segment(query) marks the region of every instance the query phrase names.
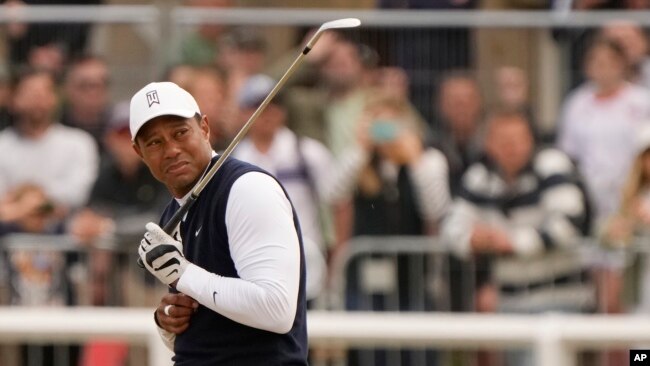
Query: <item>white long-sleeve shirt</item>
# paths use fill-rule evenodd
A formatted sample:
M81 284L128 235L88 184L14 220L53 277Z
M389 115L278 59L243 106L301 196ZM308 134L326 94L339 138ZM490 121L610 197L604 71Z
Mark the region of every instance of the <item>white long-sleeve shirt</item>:
M307 276L306 287L306 294L308 299L315 298L320 292L324 284L326 276L326 264L323 254L326 249L325 239L323 232L320 208L321 203L327 202L334 169L334 162L331 154L324 145L317 141L306 137L299 137L286 127L282 127L276 133L268 151L264 152L260 151L250 139L244 139L233 152L233 157L260 167L273 175L280 181L290 197L300 221L301 230L305 252Z
M296 312L300 275L300 255L298 238L294 225L291 205L279 184L270 176L257 172L251 172L243 175L234 182L228 198L225 222L229 240L229 250L239 278L227 278L209 272L193 264L189 265L179 280L176 289L193 298L206 307L232 320L248 326L278 333L286 333L291 329ZM160 328L161 336L169 348L173 349L174 335Z

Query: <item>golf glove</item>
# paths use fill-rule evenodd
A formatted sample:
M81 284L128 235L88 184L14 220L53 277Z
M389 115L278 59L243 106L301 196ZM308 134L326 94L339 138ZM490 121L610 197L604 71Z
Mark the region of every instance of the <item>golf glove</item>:
M144 239L141 241L138 252L141 259L146 269L163 283L167 285L171 284L180 278L189 263L183 255L183 250L182 243L166 233L161 227L151 222L146 224L147 231L144 235Z

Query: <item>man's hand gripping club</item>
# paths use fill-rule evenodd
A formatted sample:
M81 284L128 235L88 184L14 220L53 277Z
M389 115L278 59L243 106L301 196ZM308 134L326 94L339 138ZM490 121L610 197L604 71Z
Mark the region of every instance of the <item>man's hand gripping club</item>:
M161 227L154 223L150 222L145 226L147 230L141 243L138 250L139 255L146 269L163 283L175 287L177 281L181 276L190 262L184 257L182 243L166 233Z

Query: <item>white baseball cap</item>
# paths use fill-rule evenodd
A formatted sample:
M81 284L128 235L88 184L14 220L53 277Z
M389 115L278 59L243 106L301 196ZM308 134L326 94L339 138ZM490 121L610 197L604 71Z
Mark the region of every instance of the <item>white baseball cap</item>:
M147 85L137 92L132 98L130 104L130 126L131 138L134 141L140 129L149 121L156 117L164 115L172 115L187 118L193 117L196 114L201 114L198 105L192 95L173 82L154 82Z

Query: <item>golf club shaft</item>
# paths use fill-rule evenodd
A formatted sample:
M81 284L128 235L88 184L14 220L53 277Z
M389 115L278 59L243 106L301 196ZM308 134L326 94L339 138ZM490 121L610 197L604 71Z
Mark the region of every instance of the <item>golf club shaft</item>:
M216 162L196 185L185 204L179 208L169 221L165 225L163 229L166 233L170 234L178 224L189 209L194 203L202 191L244 137L248 131L273 98L302 61L305 55L309 52L310 48L305 47L303 51L295 60L257 109L240 130L220 156Z
M303 50L297 57L256 110L247 121L220 156L216 162L199 181L191 192L187 200L164 225L163 229L167 234L171 235L176 227L196 201L199 195L240 142L244 138L248 131L273 98L283 86L288 79L302 62L304 58L309 52L320 36L323 32L317 32L307 44ZM143 267L142 259L138 258L138 266Z

